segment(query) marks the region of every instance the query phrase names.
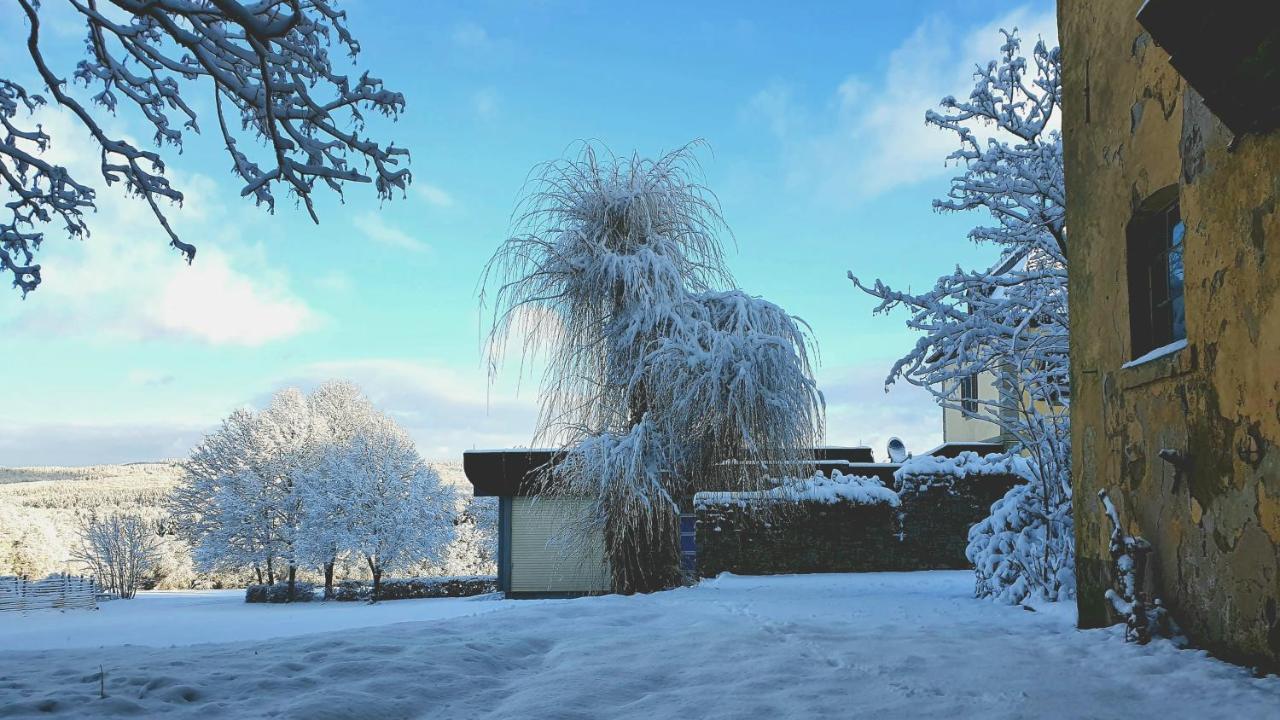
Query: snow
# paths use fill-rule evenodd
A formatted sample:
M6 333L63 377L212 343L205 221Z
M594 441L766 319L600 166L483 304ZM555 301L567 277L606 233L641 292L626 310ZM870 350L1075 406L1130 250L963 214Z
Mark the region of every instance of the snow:
M1147 353L1133 360L1124 363L1121 368L1131 368L1177 352L1187 347L1188 343L1185 338L1154 349Z
M245 612L312 613L312 628L337 630L290 639L153 649L121 647L0 653L0 716L102 717L124 714L209 718L300 717L308 718L509 717L632 718L676 717L1073 718L1265 718L1280 708L1280 679L1253 679L1245 669L1157 640L1144 647L1122 642L1122 628L1076 631L1072 605L1047 605L1036 611L972 599L972 573L950 572L755 577L723 576L695 587L645 595L550 601L423 601L421 607L499 608L503 611L350 631L330 608L237 608ZM232 606L215 601L205 609L215 621L185 630L214 641L231 627ZM372 624L404 620L377 614L413 607L413 601L349 608ZM9 624L23 626L29 619L0 618L0 637L9 638ZM147 596L135 603L162 611L167 602ZM98 699L98 665L104 669L107 699ZM199 617L190 599L171 611ZM170 612L152 613L162 623Z
M20 650L43 650L124 646L168 647L290 637L328 631L340 631L412 621L437 620L488 612L511 606L492 595L463 598L446 598L387 601L370 605L362 602L320 602L289 604L246 604L244 590L140 591L135 599L100 602L98 611L40 611L0 614L0 676L4 675L3 655Z
M972 476L1013 475L1030 478L1032 474L1026 458L1013 454L988 454L984 455L970 451L959 452L954 458L927 456L913 457L904 462L895 473L895 480L902 482L904 478L923 475L939 475L960 479Z
M776 488L763 491L741 492L700 492L695 495L694 503L701 506L734 504L743 505L749 502L761 501L814 502L828 504L847 502L859 505L886 504L894 508L901 504L897 493L885 487L877 478L849 475L835 471L830 478L819 473L808 479L786 479Z

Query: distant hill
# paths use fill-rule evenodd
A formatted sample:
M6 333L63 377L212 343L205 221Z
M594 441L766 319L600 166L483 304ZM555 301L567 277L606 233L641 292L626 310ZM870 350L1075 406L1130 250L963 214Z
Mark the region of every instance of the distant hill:
M40 482L87 482L134 483L146 485L172 483L180 478L182 471L178 461L166 460L164 461L70 467L47 466L33 467L0 467L0 485L17 483Z
M165 516L163 502L183 477L183 468L177 460L71 467L0 467L0 575L15 574L39 577L52 572L81 572L68 558L75 542L81 516L90 512L138 515L149 520L159 520ZM198 576L191 567L190 550L178 539L167 535L163 540L161 577L163 587L183 587L210 580ZM462 496L469 497L472 489L459 462L430 462L444 482L457 488Z

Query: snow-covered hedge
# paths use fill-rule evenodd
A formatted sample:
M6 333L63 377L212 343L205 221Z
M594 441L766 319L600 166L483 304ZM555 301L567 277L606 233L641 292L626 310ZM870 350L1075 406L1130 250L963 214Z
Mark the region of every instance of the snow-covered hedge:
M843 502L858 505L886 505L896 508L900 503L898 494L883 485L879 479L872 477L848 475L835 471L829 478L819 473L807 479L789 478L780 481L778 486L769 490L752 492L701 492L694 495L695 506L734 505L742 507L752 503L765 502L778 502L834 504Z
M251 585L246 588L246 603L285 603L290 602L288 584L283 582L272 585ZM291 602L307 602L317 599L317 592L318 586L312 583L299 581L294 584L294 596Z
M1013 454L991 454L983 455L970 451L965 451L952 458L933 456L909 457L893 475L900 494L920 492L939 485L953 489L955 481L967 479L1015 476L1026 479L1032 475L1026 458Z
M497 591L497 578L492 576L456 576L452 577L428 577L385 579L381 582L378 600L460 597L465 597L489 593ZM360 581L344 581L335 586L334 599L340 601L360 601L371 599L372 584Z

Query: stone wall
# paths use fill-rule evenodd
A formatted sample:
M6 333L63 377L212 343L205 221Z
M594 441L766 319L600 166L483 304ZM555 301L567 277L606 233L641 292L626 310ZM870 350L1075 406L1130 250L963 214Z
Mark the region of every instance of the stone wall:
M1144 536L1154 547L1149 566L1155 588L1194 643L1232 660L1275 667L1280 663L1280 392L1280 131L1235 138L1172 67L1168 55L1134 19L1142 0L1060 0L1058 10L1063 62L1063 130L1068 203L1072 373L1072 433L1079 617L1083 627L1112 623L1102 594L1109 586L1108 524L1095 497L1099 488L1109 490L1129 534ZM1186 349L1133 367L1122 367L1131 358L1125 228L1142 201L1168 185L1176 185L1185 225ZM1158 458L1161 448L1177 449L1191 459L1185 472Z
M988 515L990 506L1017 481L1011 475L977 477L941 483L923 483L921 490L901 493L900 504L807 501L764 508L758 503L731 501L697 504L698 575L706 578L726 571L741 574L768 574L958 569L971 567L964 555L969 527Z

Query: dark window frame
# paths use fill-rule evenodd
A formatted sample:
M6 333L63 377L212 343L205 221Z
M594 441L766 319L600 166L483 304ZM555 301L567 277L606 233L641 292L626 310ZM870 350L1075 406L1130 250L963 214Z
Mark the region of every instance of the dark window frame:
M1127 270L1131 337L1130 358L1136 359L1156 349L1186 338L1185 315L1185 225L1181 217L1177 186L1169 186L1154 194L1140 207L1127 227Z
M960 388L961 406L962 414L967 417L974 417L978 411L978 376L976 373L965 376L960 379Z

